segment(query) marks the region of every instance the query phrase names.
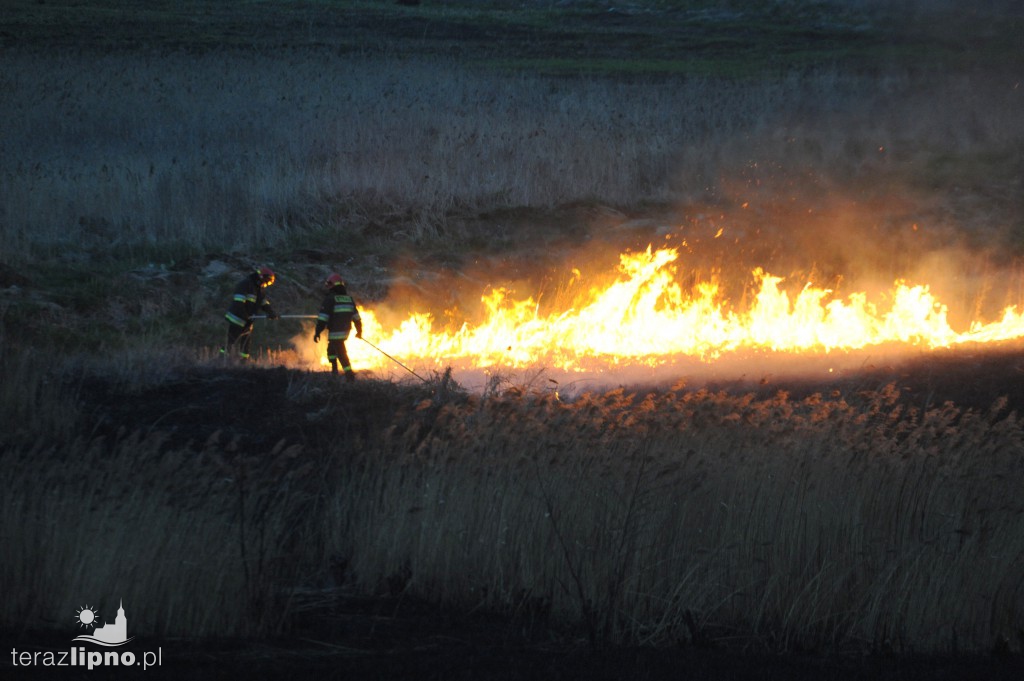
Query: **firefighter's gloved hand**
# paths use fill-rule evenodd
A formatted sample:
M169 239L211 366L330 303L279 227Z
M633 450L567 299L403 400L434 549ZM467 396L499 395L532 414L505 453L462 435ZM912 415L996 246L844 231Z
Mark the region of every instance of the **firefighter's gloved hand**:
M273 310L269 310L268 309L267 314L268 319L273 320L279 319L279 315Z
M313 337L314 343L318 343L320 339L320 333L318 332L316 332Z
M362 333L361 331L356 333L356 337L357 339L361 339L363 338Z

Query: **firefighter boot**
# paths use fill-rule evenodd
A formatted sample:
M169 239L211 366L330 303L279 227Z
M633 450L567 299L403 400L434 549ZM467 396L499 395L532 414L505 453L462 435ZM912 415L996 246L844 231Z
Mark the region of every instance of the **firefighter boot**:
M219 348L219 355L222 362L227 366L231 367L243 364L248 357L247 355L240 355L235 348L231 346Z

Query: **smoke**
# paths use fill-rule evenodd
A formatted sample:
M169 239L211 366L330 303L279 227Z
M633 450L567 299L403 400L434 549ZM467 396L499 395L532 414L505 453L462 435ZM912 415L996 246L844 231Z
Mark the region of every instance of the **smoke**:
M782 278L781 287L793 296L808 284L830 289L837 300L862 291L875 300L888 294L896 281L926 285L948 310L948 319L955 331L966 331L971 322L996 320L1003 308L1024 303L1021 237L1024 226L1024 123L1022 91L1016 81L998 74L919 78L908 72L869 78L862 96L822 100L768 117L726 139L695 140L678 154L676 202L611 206L594 200L548 209L511 209L480 216L475 227L466 227L441 268L418 257L396 258L385 298L372 306L383 328L394 328L413 312L430 314L438 331L479 323L488 309L482 298L499 287L516 300L530 299L541 314L563 313L577 306L589 290L616 279L619 253L666 245L680 251L674 273L684 293L713 280L727 309L742 313L750 308L757 283L753 273L756 267ZM659 369L587 366L571 373L546 367L473 369L470 361L454 361L457 379L477 388L500 382L564 391L568 386L737 380L761 381L777 375L800 373L825 378L922 351L911 347L878 347L848 352L788 354L748 351L712 359L682 357ZM699 157L698 170L689 169L683 160ZM437 369L413 365L418 372Z
M742 271L755 263L800 285L807 280L841 290L887 290L895 280L927 284L951 308L951 323L966 324L980 316L990 318L1007 306L1022 303L1020 281L1024 220L1024 92L1015 73L977 73L946 75L924 70L920 73L891 73L875 78L859 98L843 98L835 107L799 108L733 139L721 152L713 207L691 221L694 228L711 223L724 227L723 237L736 234L728 257L716 254L721 268Z

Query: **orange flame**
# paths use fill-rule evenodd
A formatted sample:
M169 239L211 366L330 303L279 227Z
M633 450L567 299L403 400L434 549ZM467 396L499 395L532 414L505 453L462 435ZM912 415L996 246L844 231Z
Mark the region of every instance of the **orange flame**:
M789 353L826 353L837 350L851 350L894 342L922 348L948 347L965 342L991 342L1024 336L1024 312L1008 307L999 321L987 324L974 322L966 332L954 332L947 320L947 310L925 286L896 281L891 291L881 299L889 304L882 309L861 291L838 299L831 290L807 284L793 298L779 287L783 280L758 268L753 273L758 289L748 310L729 310L715 282L701 282L687 295L676 280L675 261L680 257L676 248L649 249L644 252L620 254L618 275L611 284L582 291L563 309L546 309L532 297L517 300L508 289L495 288L481 298L487 313L479 323L463 322L460 327L438 328L432 315L414 312L394 328L385 328L371 309L362 310L365 336L385 351L414 367L467 369L548 367L574 373L613 367L655 367L667 365L683 356L710 362L730 352L749 349ZM348 350L356 368L374 370L386 367L389 360L363 342L351 341ZM582 274L574 269L570 287L582 281Z

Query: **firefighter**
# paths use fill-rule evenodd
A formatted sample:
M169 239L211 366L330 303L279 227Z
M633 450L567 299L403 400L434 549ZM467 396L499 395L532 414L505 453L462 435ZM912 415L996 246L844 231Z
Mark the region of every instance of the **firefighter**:
M273 310L264 290L275 283L275 273L268 267L257 267L252 273L239 283L234 292L232 300L225 317L228 323L227 344L219 350L224 357L232 354L237 343L239 357L244 360L250 357L253 323L253 316L261 310L270 319L278 319L278 314Z
M327 357L331 364L333 373L337 374L339 361L347 381L352 381L356 378L350 364L345 345L353 324L356 331L356 338L362 338L362 322L354 299L348 295L345 282L339 274L333 273L325 280L324 287L327 292L319 310L313 340L318 343L322 332L327 328L328 334Z

